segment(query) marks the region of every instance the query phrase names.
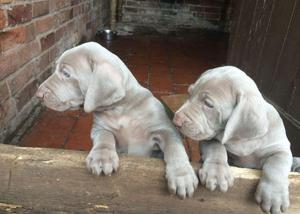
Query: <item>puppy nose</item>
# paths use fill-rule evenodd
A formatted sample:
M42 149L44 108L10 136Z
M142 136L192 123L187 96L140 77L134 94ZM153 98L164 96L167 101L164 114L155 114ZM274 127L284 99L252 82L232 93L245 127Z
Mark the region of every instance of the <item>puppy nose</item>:
M184 119L181 114L176 113L174 116L173 121L176 126L181 127L183 125Z
M37 95L35 96L41 99L43 99L44 95L43 91L42 90L38 90L35 95Z
M35 95L37 95L35 96L41 99L43 99L45 95L48 91L48 89L42 86L40 87L39 87Z

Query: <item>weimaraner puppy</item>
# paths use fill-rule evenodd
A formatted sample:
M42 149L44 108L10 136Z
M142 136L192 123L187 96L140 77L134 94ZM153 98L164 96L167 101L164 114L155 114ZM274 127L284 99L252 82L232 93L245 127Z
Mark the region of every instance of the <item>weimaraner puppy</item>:
M237 166L262 169L263 173L255 193L255 199L260 204L263 211L273 213L284 212L289 206L289 188L288 175L291 169L292 161L292 155L290 149L290 143L286 135L285 128L280 116L274 107L265 100L259 91L254 81L238 68L231 66L225 66L209 70L202 74L196 82L188 88L189 98L175 114L174 118L174 122L180 129L183 134L197 141L203 141L201 148L203 163L202 167L199 171L200 182L212 191L218 187L221 191L226 192L229 187L233 185L233 177L228 164L227 153L231 162Z
M54 110L61 111L65 111L71 109L77 109L83 104L84 112L94 112L94 120L91 135L93 146L86 159L87 168L94 174L98 175L102 174L109 175L118 169L119 161L117 150L134 155L138 155L149 156L156 144L164 153L164 159L166 163L166 177L170 192L178 195L183 198L192 196L198 184L198 179L190 163L180 136L176 129L167 115L162 104L154 97L150 91L140 85L126 66L118 57L97 43L93 42L88 42L66 51L61 55L57 62L55 72L44 82L40 86L36 94L44 103L48 107Z

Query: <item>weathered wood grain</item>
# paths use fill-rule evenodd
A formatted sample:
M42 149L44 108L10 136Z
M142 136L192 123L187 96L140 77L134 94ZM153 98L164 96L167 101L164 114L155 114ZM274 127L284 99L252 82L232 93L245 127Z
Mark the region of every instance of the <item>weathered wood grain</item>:
M86 152L49 149L16 147L8 145L0 145L0 213L127 213L204 213L208 214L213 213L262 213L253 198L260 172L255 170L232 168L235 176L235 185L227 193L215 192L210 192L203 187L199 187L193 198L182 200L168 193L164 176L164 165L162 160L150 158L132 157L121 157L120 169L117 173L107 177L102 176L98 177L91 175L86 169L84 162ZM296 173L290 173L290 189L291 207L287 213L300 213L300 175ZM195 170L200 167L196 163Z
M300 68L299 54L300 34L299 26L300 8L300 4L298 0L285 1L267 0L254 0L252 1L242 0L240 1L233 1L233 9L234 13L230 35L227 63L239 67L254 79L262 93L268 98L277 106L286 126L287 135L291 142L292 151L294 156L300 156L300 147L298 141L300 137L300 113L299 109L300 105L299 96Z

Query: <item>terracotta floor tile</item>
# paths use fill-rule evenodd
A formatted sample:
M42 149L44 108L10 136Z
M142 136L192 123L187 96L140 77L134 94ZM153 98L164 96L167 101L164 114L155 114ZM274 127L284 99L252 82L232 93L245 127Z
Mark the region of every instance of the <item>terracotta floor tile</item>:
M127 65L131 66L146 65L147 65L149 61L148 57L144 56L141 56L131 55L126 62L127 62Z
M68 116L75 118L80 118L78 117L82 114L82 110L77 110L73 111L68 111L61 114Z
M69 135L68 139L65 145L64 146L65 149L80 150L87 151L91 149L92 144L90 136L93 120L93 114L82 114L79 119L76 123L74 127L71 131Z
M143 84L148 86L149 80L149 66L147 65L140 65L136 66L133 66L129 68L132 73L136 79L137 79L140 84Z
M201 75L199 74L194 74L194 72L190 72L190 70L188 69L173 69L173 80L174 84L191 84L195 82L198 78Z
M160 64L162 63L154 64L155 63L151 64L150 63L149 69L150 67L150 73L156 76L156 75L167 74L171 73L171 69L169 65L164 63Z
M166 66L170 67L169 59L165 57L161 58L149 58L148 63L148 64L152 66L153 65L162 66Z
M189 93L187 92L188 90L189 85L180 85L174 84L173 87L173 92L176 94L184 94Z
M166 92L152 92L153 94L156 98L160 99L161 96L171 95L173 93L169 92L170 93Z
M162 73L157 75L151 74L150 73L149 82L150 90L155 92L172 93L172 82L171 75L167 73Z
M77 118L67 115L70 113L65 113L57 112L47 109L40 115L40 117L36 123L31 129L27 135L22 139L21 146L36 147L61 148L62 148L67 139L72 128L75 125Z

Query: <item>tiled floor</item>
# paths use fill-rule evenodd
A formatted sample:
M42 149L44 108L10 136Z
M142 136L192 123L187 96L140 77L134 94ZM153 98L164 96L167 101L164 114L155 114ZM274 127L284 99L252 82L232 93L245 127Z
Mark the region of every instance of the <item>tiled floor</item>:
M165 95L177 93L186 93L187 87L197 79L201 73L207 69L225 64L226 60L227 44L227 35L213 32L197 31L189 31L187 32L179 31L166 35L160 35L152 33L139 32L132 36L120 37L109 43L98 40L97 41L119 56L122 59L142 85L148 88L158 97ZM92 115L80 111L60 113L49 110L45 110L35 124L23 139L20 145L24 146L39 147L59 148L81 150L88 150L92 147L89 135L92 122Z

